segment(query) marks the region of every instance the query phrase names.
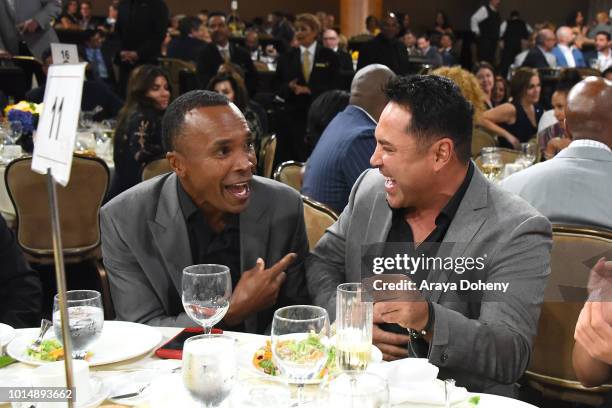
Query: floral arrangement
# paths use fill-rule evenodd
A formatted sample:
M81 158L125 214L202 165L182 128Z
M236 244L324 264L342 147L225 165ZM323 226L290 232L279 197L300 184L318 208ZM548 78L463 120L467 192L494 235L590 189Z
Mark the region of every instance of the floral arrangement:
M7 106L4 111L4 115L7 119L8 122L19 121L22 125L24 134L31 134L36 128L40 114L42 113L43 104L37 104L25 101L18 102L20 103Z

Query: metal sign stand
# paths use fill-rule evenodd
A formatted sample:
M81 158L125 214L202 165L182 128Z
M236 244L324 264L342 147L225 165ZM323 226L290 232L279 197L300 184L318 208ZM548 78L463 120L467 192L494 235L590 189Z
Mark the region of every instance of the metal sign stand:
M67 307L66 292L66 283L65 268L62 248L61 233L56 187L56 183L51 173L51 169L47 169L47 187L49 199L51 218L56 281L58 294L61 325L62 342L64 350L64 362L66 378L66 385L68 389L72 389L74 385L72 357L72 348ZM76 393L72 393L72 398L68 399L68 407L72 408L76 405L74 398Z

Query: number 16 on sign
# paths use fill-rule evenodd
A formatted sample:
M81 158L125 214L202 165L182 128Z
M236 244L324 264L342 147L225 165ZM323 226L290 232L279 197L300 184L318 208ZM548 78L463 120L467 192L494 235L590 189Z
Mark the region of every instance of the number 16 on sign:
M43 111L39 121L33 154L32 169L42 174L46 174L49 168L54 179L59 183L66 186L69 180L73 153L80 110L83 84L85 69L85 64L69 64L65 65L52 65L49 70L45 92Z

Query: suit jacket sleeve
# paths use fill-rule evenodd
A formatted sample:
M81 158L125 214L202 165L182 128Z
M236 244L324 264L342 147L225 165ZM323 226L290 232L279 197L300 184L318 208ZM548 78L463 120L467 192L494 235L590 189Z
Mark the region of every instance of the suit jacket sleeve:
M362 180L367 172L363 173L357 181L352 189L348 204L340 215L339 220L328 229L312 251L306 261L306 278L309 292L314 305L325 308L328 312L331 321L335 321L336 303L336 290L338 285L346 281L345 260L347 234L350 226L356 193Z
M0 215L0 322L19 328L36 326L40 323L42 300L42 288L40 280L36 272L31 269L25 259L18 245L14 235L6 225L4 220Z
M489 378L504 384L515 383L528 367L533 343L533 336L536 334L543 295L550 269L551 227L548 219L538 215L527 219L511 232L508 240L491 258L487 282L506 282L510 284L506 293L487 292L483 295L479 319L471 319L455 311L450 310L439 304L434 304L435 317L433 337L429 350L428 360L438 366L464 370L466 362L470 362L470 371L474 374Z
M151 9L152 16L151 16L149 21L151 21L150 34L147 38L136 51L140 61L147 61L152 62L159 56L164 38L166 34L167 27L167 23L169 19L169 11L164 1L154 2L154 5Z
M43 30L47 29L50 25L51 19L57 17L61 12L61 0L44 0L40 2L45 5L35 14L33 18L40 26Z
M111 215L103 208L100 213L100 220L102 243L103 262L108 274L112 298L117 320L136 322L157 326L182 327L197 326L184 312L175 317L166 315L163 306L125 239L121 234L118 227L113 220Z

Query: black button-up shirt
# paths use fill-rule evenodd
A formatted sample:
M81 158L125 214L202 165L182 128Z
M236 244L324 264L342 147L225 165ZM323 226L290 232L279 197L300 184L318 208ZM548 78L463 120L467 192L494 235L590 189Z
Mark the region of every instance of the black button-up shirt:
M238 214L229 214L226 218L226 223L224 229L218 233L212 230L203 213L185 191L179 181L177 186L179 202L187 227L193 264L215 264L226 265L230 270L233 289L235 287L241 275L240 248L240 227ZM243 331L244 327L242 323L238 326L230 328L235 331ZM220 325L223 329L228 326Z

